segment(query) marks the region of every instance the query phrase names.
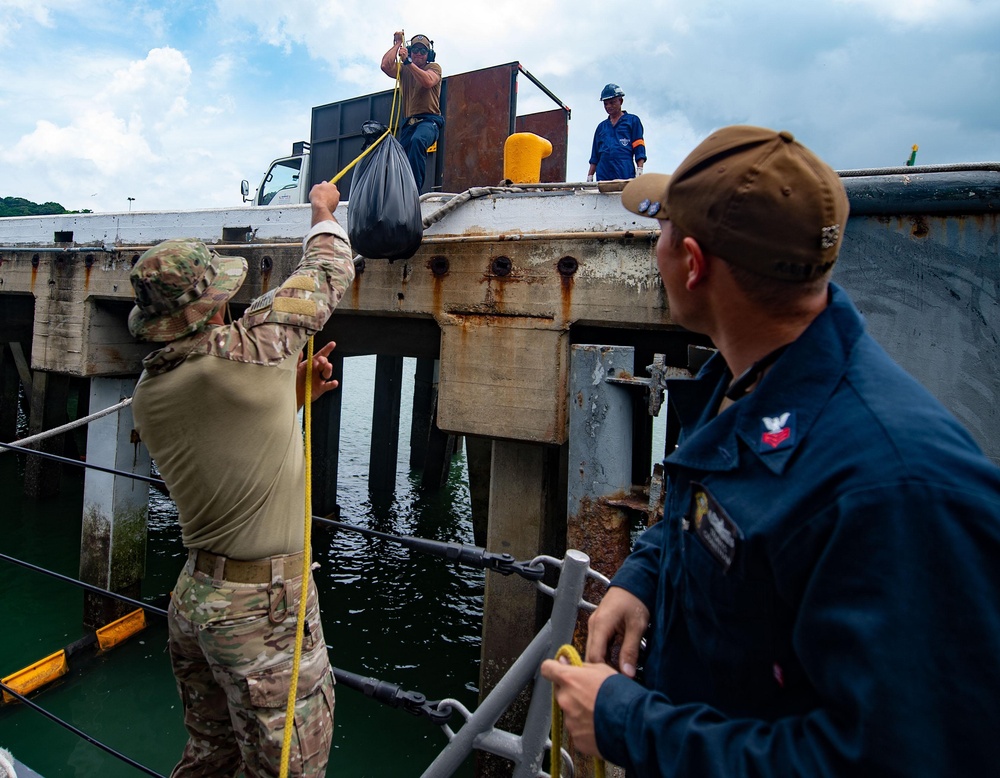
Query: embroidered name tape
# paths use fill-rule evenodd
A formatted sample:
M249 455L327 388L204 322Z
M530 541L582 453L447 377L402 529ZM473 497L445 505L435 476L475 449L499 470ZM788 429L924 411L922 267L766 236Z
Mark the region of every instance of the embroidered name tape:
M729 570L734 561L743 536L740 529L702 484L692 483L693 488L691 529L697 538L721 566L724 572Z

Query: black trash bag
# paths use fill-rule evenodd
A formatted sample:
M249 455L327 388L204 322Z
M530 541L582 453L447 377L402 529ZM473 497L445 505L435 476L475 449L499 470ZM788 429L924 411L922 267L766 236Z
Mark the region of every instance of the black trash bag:
M369 258L407 259L413 256L421 244L423 229L418 192L406 154L397 140L390 134L358 163L351 186L348 204L348 232L353 252ZM368 121L362 127L366 149L386 131L386 127L378 122Z

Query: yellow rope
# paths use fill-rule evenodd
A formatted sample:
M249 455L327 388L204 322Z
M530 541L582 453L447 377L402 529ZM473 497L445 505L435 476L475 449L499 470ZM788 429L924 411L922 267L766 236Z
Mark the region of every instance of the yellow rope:
M280 770L280 778L287 778L289 768L290 750L294 718L294 711L301 658L308 595L311 560L311 432L312 364L314 349L314 337L308 339L304 400L305 499L305 510L304 547L300 597L296 627L293 666L288 700L286 708Z
M389 129L395 137L397 133L402 110L401 85L401 68L402 64L397 58L397 70L389 124ZM398 103L399 112L397 114L397 97Z
M556 700L555 690L553 688L552 707L552 717L550 771L551 778L557 778L561 777L562 761L562 739L563 719L562 712ZM583 662L577 650L571 644L565 644L559 648L554 657L557 661L564 656L572 666L582 666ZM598 757L594 757L594 778L605 778L605 762Z
M301 592L296 627L292 675L286 708L279 778L288 778L291 742L294 719L294 710L296 699L308 598L311 560L311 510L312 506L311 489L311 425L312 363L314 351L314 338L310 336L307 348L307 361L305 381L304 418L305 480L305 512L304 545ZM400 77L401 65L397 60L397 73L390 118L390 126L383 135L330 180L334 184L341 178L393 131L393 120L398 124L399 118L396 114L397 96L400 92Z
M347 165L330 180L334 185L365 156L369 153L390 134L395 135L395 130L398 129L399 116L396 111L397 105L397 97L400 93L400 64L397 60L397 74L389 123L389 127L379 138ZM402 108L400 97L399 106L401 112ZM395 121L396 127L392 126Z

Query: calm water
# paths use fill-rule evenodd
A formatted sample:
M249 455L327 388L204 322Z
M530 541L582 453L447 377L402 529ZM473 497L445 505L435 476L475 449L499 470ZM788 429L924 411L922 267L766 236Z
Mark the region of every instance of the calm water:
M476 704L484 574L412 552L390 542L313 528L313 541L325 634L334 666L381 679L435 699L454 696L472 709ZM161 774L168 775L186 740L166 649L165 620L151 614L146 630L101 657L88 650L70 660L71 674L32 698L51 713ZM373 505L366 488L375 357L346 359L339 489L342 520L386 532L473 543L465 454L454 457L450 482L438 493L425 493L408 467L409 409L415 362L406 359L396 496L385 504ZM427 720L385 707L347 688L337 690L336 729L328 776L418 776L447 742L442 731ZM83 471L69 474L61 493L38 502L21 496L24 455L0 454L0 552L74 578L78 577ZM84 636L81 621L83 593L79 588L1 561L0 602L4 610L0 676L11 674ZM142 774L23 705L0 706L0 745L45 777L135 776ZM181 544L173 504L152 491L143 599L162 605L186 556ZM472 775L471 759L460 774ZM457 714L450 722L455 729L461 724Z

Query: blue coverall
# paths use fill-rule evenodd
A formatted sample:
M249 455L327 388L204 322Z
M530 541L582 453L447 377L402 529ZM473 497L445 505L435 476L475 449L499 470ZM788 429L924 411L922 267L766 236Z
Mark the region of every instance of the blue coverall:
M605 119L596 127L589 164L596 165L596 180L630 179L635 177L635 167L634 160L646 160L646 155L642 124L637 116L623 111L616 125L612 125L610 119Z
M652 615L641 684L619 674L602 683L594 713L598 747L604 756L639 776L980 776L1000 774L1000 472L941 404L893 362L866 332L860 315L843 291L832 284L830 305L778 359L756 390L716 416L730 373L717 354L694 380L669 381L669 401L681 422L680 446L665 460L669 495L663 521L645 532L612 582L642 599Z

